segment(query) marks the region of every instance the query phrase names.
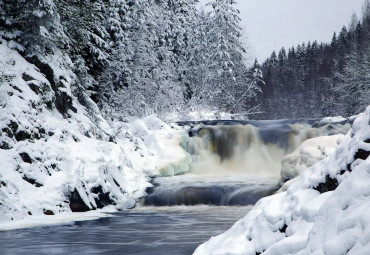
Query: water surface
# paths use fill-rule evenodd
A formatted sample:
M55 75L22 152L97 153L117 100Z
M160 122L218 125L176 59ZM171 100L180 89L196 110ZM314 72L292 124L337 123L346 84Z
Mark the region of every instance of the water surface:
M0 254L4 255L59 254L77 255L88 254L131 255L185 255L192 254L196 247L207 240L212 236L220 234L230 228L234 222L243 217L251 207L220 207L203 205L199 206L153 207L143 207L117 214L112 217L102 218L97 220L77 222L63 225L37 227L0 232Z

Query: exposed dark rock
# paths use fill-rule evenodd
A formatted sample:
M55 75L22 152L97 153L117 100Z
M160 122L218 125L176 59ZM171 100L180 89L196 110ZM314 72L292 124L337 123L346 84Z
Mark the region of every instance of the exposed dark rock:
M347 165L347 171L352 172L352 163L348 164Z
M21 177L23 178L22 179L33 185L37 187L42 187L43 185L36 181L36 180L25 175Z
M72 105L71 104L70 109L75 113L77 113L77 108L76 108Z
M28 153L24 152L23 152L19 154L24 162L27 163L31 164L33 161L33 160L29 155Z
M0 144L0 149L7 150L13 149L12 148L12 146L8 143L4 141L3 140Z
M99 197L95 198L96 205L97 203L97 208L101 209L102 208L106 206L114 203L110 197L110 193L108 192L103 192L103 190L101 186L97 186L99 187L93 187L91 191Z
M352 172L352 163L348 164L347 165L347 170L348 172Z
M53 101L46 101L45 104L49 110L52 110L53 108ZM55 100L54 97L53 100Z
M15 135L14 134L11 130L10 128L3 128L2 131L3 133L8 134L6 135L11 138Z
M369 157L370 153L369 151L365 151L365 150L360 149L355 153L354 158L354 160L360 159L365 160ZM352 163L348 163L350 164L347 164L346 170L342 170L340 171L340 175L342 175L346 172L352 172ZM369 139L364 142L366 142L370 141L370 139Z
M10 85L11 87L21 93L24 92L16 86L14 85Z
M23 172L20 166L21 165L17 165L16 171L19 173L22 173Z
M55 105L57 109L61 114L65 115L70 108L71 110L72 104L72 98L64 91L57 90L55 93Z
M38 133L35 133L33 134L35 139L37 139L37 140L41 139L42 135L41 134L37 132Z
M315 187L312 188L322 193L324 193L326 192L335 190L339 185L338 180L329 176L330 175L326 175L326 179L325 182L321 183L320 183Z
M54 135L54 132L49 131L48 133L48 137L49 135L50 137Z
M44 63L36 56L31 56L33 57L27 57L26 60L31 63L38 67L41 73L42 72L46 77L46 78L50 83L54 91L56 89L55 84L54 76L54 72L52 68L48 64Z
M18 123L17 123L13 121L12 120L8 126L12 132L14 135L18 129L19 126ZM11 137L13 136L8 136Z
M37 85L32 82L29 82L27 83L31 90L35 93L39 95L41 92L41 91L38 85Z
M28 133L22 130L18 132L15 135L16 140L18 141L22 141L27 140L32 138L31 134Z
M57 84L55 79L54 72L50 65L46 64L48 63L43 63L37 56L34 56L26 58L29 62L37 66L40 70L46 77L46 79L50 82L52 90L55 92L55 106L56 108L61 114L66 115L67 111L72 108L72 99L65 91L61 91L59 88L65 87L63 83L61 82ZM52 103L54 102L46 102L48 108L52 108ZM59 78L63 79L65 78L61 77ZM75 107L74 110L76 110Z
M22 79L27 82L29 81L36 80L36 79L26 73L23 73L22 75Z
M370 137L369 139L367 139L363 142L367 143L370 143Z
M45 129L41 127L40 129L39 127L39 133L45 135L46 134L46 130Z
M72 135L73 140L77 143L78 142L80 142L80 140L76 137Z
M284 225L281 229L280 227L279 230L281 233L286 233L286 230L288 226L285 224Z
M119 183L113 178L113 180L117 187L120 187Z
M82 199L78 191L76 190L74 190L69 196L69 205L72 212L84 212L92 210L92 209L87 206Z
M46 215L54 215L54 212L50 210L45 210L44 208L43 213Z
M370 151L366 151L361 149L359 149L356 153L354 157L355 160L358 159L366 160L369 156L370 155Z
M7 185L4 181L0 181L0 187L6 187Z
M340 171L340 175L342 175L346 173L347 172L352 172L352 163L348 163L350 164L347 164L346 170L342 170Z

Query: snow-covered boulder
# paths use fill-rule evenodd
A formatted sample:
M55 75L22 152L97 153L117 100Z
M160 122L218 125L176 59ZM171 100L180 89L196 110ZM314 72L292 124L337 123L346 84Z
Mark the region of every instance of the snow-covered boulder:
M197 249L194 254L198 255L205 254L229 255L282 254L368 254L370 249L370 156L370 106L354 121L350 139L345 141L328 157L304 171L286 191L260 200L248 214L225 233L212 238Z
M280 174L282 183L286 183L285 182L295 178L308 168L312 166L318 162L324 159L334 152L337 147L350 136L348 135L337 134L339 135L326 136L322 136L309 139L305 141L292 153L284 157L281 162L281 170Z

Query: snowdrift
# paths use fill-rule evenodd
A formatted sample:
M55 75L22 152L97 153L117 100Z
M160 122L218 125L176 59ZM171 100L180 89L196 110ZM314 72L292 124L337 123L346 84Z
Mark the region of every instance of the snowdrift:
M248 214L225 233L212 238L207 242L198 247L194 255L210 254L217 255L226 254L230 255L283 254L368 254L370 250L370 115L370 107L354 121L350 136L330 156L303 171L292 185L284 192L260 200Z
M290 154L285 156L281 161L281 172L280 170L281 182L293 179L298 176L304 171L318 162L324 159L334 152L337 147L350 136L339 134L338 135L324 136L317 137L309 139L303 142L294 152Z
M21 219L75 212L83 212L104 207L108 205L115 205L118 209L131 208L139 198L145 195L145 189L150 186L150 177L177 174L188 171L189 156L181 146L186 138L181 130L169 126L153 116L130 123L107 123L100 114L96 106L73 81L77 78L67 71L68 59L62 58L60 62L40 60L38 67L31 64L15 51L8 48L4 41L0 46L0 201L0 225ZM84 106L80 105L82 101L86 102Z

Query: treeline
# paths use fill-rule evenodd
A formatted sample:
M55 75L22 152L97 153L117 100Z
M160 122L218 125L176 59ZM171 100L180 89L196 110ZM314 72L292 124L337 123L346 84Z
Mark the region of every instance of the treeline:
M330 44L320 43L316 41L302 44L287 50L283 48L276 54L275 52L262 64L262 68L265 84L262 88L263 93L258 98L262 113L255 117L266 119L283 118L316 117L340 115L349 116L362 112L370 102L370 2L366 0L363 7L363 15L360 21L354 13L348 27L343 27L339 34L334 33Z
M203 109L214 109L231 112L246 112L251 104L249 100L258 94L260 81L260 73L257 69L249 70L246 65L246 52L243 42L239 14L235 0L214 0L210 3L209 12L199 11L196 7L198 0L57 0L0 0L0 36L11 47L17 50L31 62L39 67L53 83L57 87L70 86L80 101L90 108L86 96L94 100L106 116L116 118L127 116L142 116L154 113L161 115L174 111L179 113Z

